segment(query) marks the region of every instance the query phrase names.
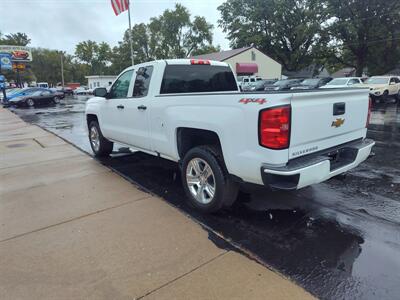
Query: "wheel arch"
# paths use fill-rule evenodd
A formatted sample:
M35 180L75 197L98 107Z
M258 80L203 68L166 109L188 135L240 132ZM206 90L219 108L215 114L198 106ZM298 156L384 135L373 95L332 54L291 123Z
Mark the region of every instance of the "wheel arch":
M206 145L213 145L217 147L220 151L222 156L222 150L221 141L218 135L215 131L203 129L194 128L186 127L178 127L176 133L176 142L178 154L180 159L182 160L186 153L191 149L197 146Z
M87 126L89 129L89 124L93 121L95 121L99 123L99 121L97 115L95 114L89 113L91 114L87 114L86 116Z

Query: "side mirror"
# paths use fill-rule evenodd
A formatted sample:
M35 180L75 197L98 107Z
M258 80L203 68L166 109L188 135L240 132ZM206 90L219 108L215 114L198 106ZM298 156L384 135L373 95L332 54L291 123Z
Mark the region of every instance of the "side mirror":
M96 88L93 93L95 97L101 97L106 98L108 93L106 88L100 87L98 88Z

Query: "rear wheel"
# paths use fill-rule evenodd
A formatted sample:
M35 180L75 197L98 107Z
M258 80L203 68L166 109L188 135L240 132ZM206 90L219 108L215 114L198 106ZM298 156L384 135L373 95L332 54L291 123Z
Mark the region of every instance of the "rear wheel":
M60 97L56 96L53 98L54 103L58 104L59 102L60 104Z
M29 107L33 107L35 104L34 100L30 98L26 100L26 102Z
M91 121L89 125L89 139L91 147L93 152L96 157L102 157L107 156L112 153L113 147L113 142L108 141L102 134L99 126L97 121Z
M182 181L189 204L198 210L205 213L209 213L218 211L223 207L228 207L233 204L237 197L238 189L238 185L230 179L222 158L221 154L216 147L208 146L200 146L192 149L184 156L182 167Z

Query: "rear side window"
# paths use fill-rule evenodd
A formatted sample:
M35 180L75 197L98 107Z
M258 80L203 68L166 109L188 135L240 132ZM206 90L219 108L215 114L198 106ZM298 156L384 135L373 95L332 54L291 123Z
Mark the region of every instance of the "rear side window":
M226 66L195 65L167 65L165 70L160 92L160 94L177 93L191 93L208 92L231 91L237 91L237 85L233 74L230 68Z
M133 93L133 97L143 97L147 96L149 88L151 77L153 71L153 67L151 66L147 66L149 67L141 67L137 72L136 80L135 80Z

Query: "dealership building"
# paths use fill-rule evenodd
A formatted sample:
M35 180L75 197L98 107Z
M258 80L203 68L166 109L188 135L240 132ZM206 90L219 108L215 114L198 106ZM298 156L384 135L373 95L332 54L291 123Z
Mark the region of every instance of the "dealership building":
M258 76L264 79L280 79L282 74L282 66L277 62L253 46L207 54L191 57L197 59L215 60L228 63L238 76L245 75L253 75Z
M88 85L89 89L94 89L98 87L103 87L108 88L113 82L115 80L117 76L113 75L94 75L90 76L85 76L85 77L88 81L87 87Z

